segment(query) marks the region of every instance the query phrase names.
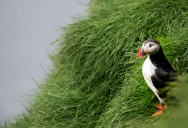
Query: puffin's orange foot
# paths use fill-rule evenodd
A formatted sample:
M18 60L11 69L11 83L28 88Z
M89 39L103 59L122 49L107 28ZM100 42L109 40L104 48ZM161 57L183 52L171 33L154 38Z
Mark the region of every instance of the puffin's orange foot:
M155 107L161 110L163 110L163 107L160 103L156 106Z
M151 116L156 116L162 114L163 112L163 110L159 110L156 112Z
M155 107L161 110L168 108L167 107L167 105L166 105L163 107L160 103L156 106Z

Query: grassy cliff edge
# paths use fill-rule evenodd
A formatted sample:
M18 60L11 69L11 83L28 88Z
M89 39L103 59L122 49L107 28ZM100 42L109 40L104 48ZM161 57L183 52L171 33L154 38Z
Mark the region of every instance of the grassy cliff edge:
M53 62L53 67L51 71L35 93L29 107L26 112L15 118L17 121L1 128L37 128L41 127L46 128L104 128L110 127L115 128L128 127L126 128L143 127L168 127L172 128L178 125L174 122L179 122L182 128L187 125L186 121L188 113L186 110L187 102L186 94L188 90L187 84L188 74L188 58L188 0L121 0L92 0L89 6L89 14L85 17L78 17L76 22L67 26L61 28L62 35L54 43L59 46L54 54L49 55ZM173 88L170 95L177 95L178 103L173 101L169 103L169 107L164 114L156 117L150 117L157 109L154 107L158 102L155 96L144 81L141 70L142 65L145 59L138 59L137 54L142 42L149 38L153 38L160 42L166 56L169 61L173 66L179 75L178 82L170 83Z

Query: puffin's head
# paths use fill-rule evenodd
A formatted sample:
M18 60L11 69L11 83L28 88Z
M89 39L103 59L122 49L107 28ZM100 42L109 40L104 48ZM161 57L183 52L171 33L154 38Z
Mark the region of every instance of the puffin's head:
M159 50L160 46L158 42L154 39L149 39L145 41L144 40L143 44L138 53L138 58L141 58L148 54L151 55L156 54Z

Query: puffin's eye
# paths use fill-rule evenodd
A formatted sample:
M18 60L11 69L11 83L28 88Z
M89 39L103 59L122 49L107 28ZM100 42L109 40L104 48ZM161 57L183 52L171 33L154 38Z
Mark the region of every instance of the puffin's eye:
M149 43L149 47L152 47L151 43L150 45Z

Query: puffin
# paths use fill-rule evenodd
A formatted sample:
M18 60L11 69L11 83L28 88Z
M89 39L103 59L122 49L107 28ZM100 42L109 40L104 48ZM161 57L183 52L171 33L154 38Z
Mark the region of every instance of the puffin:
M154 39L149 39L145 41L144 41L138 53L138 58L141 58L147 55L148 53L148 56L144 62L142 66L142 73L145 80L147 84L154 93L160 102L157 106L154 107L158 108L158 111L153 114L152 116L156 116L162 114L164 110L167 106L165 99L167 95L168 90L164 91L164 89L166 86L170 86L166 83L169 81L172 81L175 76L176 76L176 72L166 58L163 52L162 48L158 42Z

